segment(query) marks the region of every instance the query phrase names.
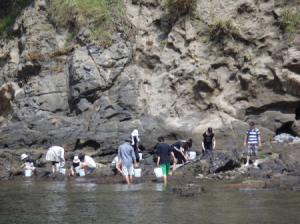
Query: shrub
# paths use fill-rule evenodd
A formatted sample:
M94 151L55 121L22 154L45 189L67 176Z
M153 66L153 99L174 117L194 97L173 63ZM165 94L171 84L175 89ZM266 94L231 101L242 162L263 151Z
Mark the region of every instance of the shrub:
M51 0L50 5L48 10L52 15L53 20L58 24L62 26L66 26L73 25L78 29L82 27L96 27L92 31L92 39L104 39L107 41L111 38L111 34L112 34L115 28L116 24L126 25L127 21L123 15L125 10L124 4L122 0ZM74 28L70 35L74 37Z
M219 37L223 35L232 35L236 37L240 37L242 36L242 32L241 31L238 27L234 25L232 19L228 19L224 20L220 18L216 18L218 19L213 19L213 21L209 24L210 26L210 35L211 39L214 39Z
M295 28L299 22L300 17L300 13L296 12L292 12L290 8L285 8L287 9L284 9L280 16L279 20L281 28L285 30L289 30L291 32L295 32Z
M167 0L164 5L163 8L167 10L167 14L166 19L167 19L169 24L172 25L173 25L176 20L183 14L187 14L191 12L191 10L196 8L196 6L197 0ZM164 31L169 33L169 29L165 29Z

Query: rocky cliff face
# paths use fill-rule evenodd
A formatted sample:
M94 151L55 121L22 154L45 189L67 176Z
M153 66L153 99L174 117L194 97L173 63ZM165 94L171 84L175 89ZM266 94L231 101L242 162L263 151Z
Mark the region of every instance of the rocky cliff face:
M219 146L231 142L242 143L249 121L254 121L262 132L262 140L266 141L282 130L294 131L298 135L300 112L299 108L300 82L299 73L300 55L297 43L298 34L287 37L279 27L278 18L287 1L281 0L222 0L198 1L191 14L182 16L173 24L168 23L160 0L126 0L127 14L137 31L136 41L128 41L121 28L116 34L110 47L105 47L88 40L89 30L81 29L76 37L66 29L59 27L52 23L47 12L47 3L42 0L37 0L24 10L11 27L14 39L4 35L1 40L0 59L0 114L1 118L0 137L0 148L33 147L47 147L52 144L68 144L71 149L91 148L100 156L115 153L119 145L135 129L139 129L142 147L151 152L156 143L157 136L164 135L169 143L179 139L193 138L195 148L200 149L203 133L209 126L213 127ZM239 32L239 36L234 36L229 33L218 33L211 37L211 25L216 18L226 20L231 19L233 25ZM167 26L169 33L164 32Z

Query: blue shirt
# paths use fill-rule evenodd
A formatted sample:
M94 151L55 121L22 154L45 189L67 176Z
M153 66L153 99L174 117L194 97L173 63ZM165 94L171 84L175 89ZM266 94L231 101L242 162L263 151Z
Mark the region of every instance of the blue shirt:
M258 144L258 135L260 135L260 130L255 128L254 129L250 129L250 127L247 131L248 139L248 144Z
M136 159L135 153L133 147L127 142L126 142L120 146L118 150L118 158L122 159L121 160L121 164L124 165L131 165L133 164L132 160L135 159Z

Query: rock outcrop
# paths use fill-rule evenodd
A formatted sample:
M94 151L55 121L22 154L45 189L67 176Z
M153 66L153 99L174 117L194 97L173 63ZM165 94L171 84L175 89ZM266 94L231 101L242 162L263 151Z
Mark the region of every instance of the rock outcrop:
M49 20L46 1L36 0L23 11L10 28L15 38L11 39L6 35L1 36L0 65L0 86L6 93L11 82L18 83L20 90L15 89L2 105L1 95L0 115L5 118L0 121L0 148L33 147L47 147L53 144L67 144L71 150L91 148L94 155L102 156L113 155L118 147L134 128L140 131L141 148L153 153L157 137L161 135L170 143L179 139L193 138L196 150L200 151L203 131L212 126L219 146L229 143L238 146L242 144L249 121L254 121L261 130L263 141L268 141L284 129L290 129L298 118L296 112L300 102L299 93L299 52L278 28L277 9L285 5L285 1L241 0L234 3L228 0L198 1L191 14L182 16L170 27L160 1L126 1L126 10L132 25L138 28L135 41L128 41L120 28L115 34L111 46L102 46L88 37L89 31L82 28L75 37L68 29L57 27ZM216 17L224 20L230 19L239 37L228 34L211 37L210 26ZM165 34L163 26L169 26L169 32ZM294 124L294 133L299 134ZM214 167L210 172L218 170Z

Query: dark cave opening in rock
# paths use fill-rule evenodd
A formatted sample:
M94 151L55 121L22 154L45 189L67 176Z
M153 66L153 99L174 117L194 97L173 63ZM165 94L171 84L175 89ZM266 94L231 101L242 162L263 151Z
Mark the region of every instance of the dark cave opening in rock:
M295 118L296 120L300 120L300 105L295 111L295 116L296 114Z
M293 134L291 127L293 123L291 122L284 124L283 126L276 130L276 135L279 135L283 133L289 134L293 136L294 136L294 132Z

